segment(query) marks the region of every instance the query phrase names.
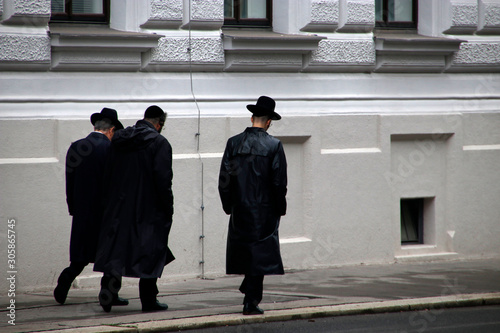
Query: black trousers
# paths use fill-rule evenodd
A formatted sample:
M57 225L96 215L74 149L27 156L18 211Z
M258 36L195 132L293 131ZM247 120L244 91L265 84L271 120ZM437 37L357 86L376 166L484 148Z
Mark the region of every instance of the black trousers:
M100 296L101 303L112 302L118 298L118 293L121 288L122 277L118 275L114 274L104 274L101 280L101 293L104 297ZM139 285L139 290L140 298L142 305L147 304L156 303L158 291L157 284L157 278L140 278Z
M250 303L256 306L261 302L263 295L263 283L264 277L263 275L253 276L249 275L245 275L245 276L239 289L245 295L243 304L247 304Z
M139 289L140 299L142 304L152 304L156 303L157 299L158 290L157 285L157 278L141 278L139 282Z
M83 270L89 263L90 262L71 262L69 267L65 268L61 273L59 277L58 282L66 285L69 287L71 284L75 279Z

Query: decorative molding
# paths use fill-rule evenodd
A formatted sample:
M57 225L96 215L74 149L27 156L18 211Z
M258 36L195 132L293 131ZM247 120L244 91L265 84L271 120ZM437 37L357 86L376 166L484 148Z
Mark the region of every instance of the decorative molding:
M238 54L229 52L226 56L226 66L224 69L227 71L240 71L263 72L273 71L278 72L297 72L301 70L303 62L301 54L250 53L251 52Z
M52 48L52 70L108 70L135 71L140 70L142 62L142 53L147 51L157 46L158 40L163 36L155 34L131 32L126 32L110 29L106 27L77 27L51 26L50 32Z
M284 52L282 51L301 53L306 53L317 49L319 41L325 39L325 37L309 34L310 35L300 34L295 35L289 34L283 34L266 31L232 30L224 30L222 35L224 40L224 49L227 51L240 51L275 52Z
M215 73L199 72L193 75L195 92L203 117L247 117L248 111L242 106L255 99L255 93L273 91L273 97L288 116L322 116L332 114L418 114L423 112L427 114L442 114L470 112L492 113L496 120L500 89L491 89L500 85L500 75L470 73L449 75L410 73L404 75L384 74L368 75L360 73L254 73L222 72ZM198 111L194 106L190 86L190 77L187 73L123 72L3 72L0 78L0 119L15 118L84 119L88 124L88 115L106 105L119 111L120 119L138 119L149 105L157 104L169 111L169 117L198 117ZM362 145L352 145L347 147L377 147L374 143L361 140ZM489 140L483 141L464 142L464 144L496 144L500 142ZM348 148L343 146L325 146L322 148ZM49 153L37 157L53 156Z
M445 70L447 65L447 59L459 50L460 44L464 41L456 39L437 37L428 37L419 35L415 33L400 33L388 31L379 31L375 33L375 44L377 59L376 72L441 72Z
M224 49L226 53L226 65L225 70L231 71L235 70L242 71L300 71L302 68L302 56L316 50L320 41L325 38L317 35L296 35L282 34L266 31L226 30L223 33Z

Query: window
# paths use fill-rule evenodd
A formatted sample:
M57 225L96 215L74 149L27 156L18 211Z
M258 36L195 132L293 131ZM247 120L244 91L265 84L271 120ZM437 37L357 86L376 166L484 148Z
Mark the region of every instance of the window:
M271 26L271 18L272 0L224 0L224 18L225 16L224 25L227 26L253 26L258 27L267 26Z
M376 24L378 27L395 28L417 28L418 0L375 0L376 20Z
M109 21L109 0L51 0L51 21L70 22L106 23Z
M423 244L423 230L424 204L424 200L422 197L417 199L401 199L400 207L401 209L401 242L404 246L404 244Z

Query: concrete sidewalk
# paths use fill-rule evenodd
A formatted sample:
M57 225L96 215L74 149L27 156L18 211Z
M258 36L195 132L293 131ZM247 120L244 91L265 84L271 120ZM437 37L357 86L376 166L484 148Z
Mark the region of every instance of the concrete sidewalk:
M123 307L114 307L110 313L105 313L97 302L98 289L71 289L65 305L56 304L51 292L16 295L16 326L9 325L6 307L9 299L3 294L1 298L2 304L0 332L165 332L177 330L260 322L299 319L335 315L413 310L425 308L435 309L445 307L500 304L500 259L482 260L347 266L334 268L289 272L283 276L267 276L264 282L264 298L260 306L266 311L263 316L245 316L241 315L243 298L238 289L242 276L230 276L213 279L196 279L160 284L159 301L169 304L169 311L142 314L137 285L127 286L120 291L120 296L130 299L130 305Z

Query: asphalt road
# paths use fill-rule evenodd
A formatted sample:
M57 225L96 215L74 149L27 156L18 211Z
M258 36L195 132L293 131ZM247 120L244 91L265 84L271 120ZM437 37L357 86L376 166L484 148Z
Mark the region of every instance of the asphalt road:
M361 315L321 318L306 320L254 324L185 331L185 333L273 333L328 333L332 332L341 333L379 333L489 333L500 333L500 306L483 306L479 307L444 309L438 309L422 311Z

